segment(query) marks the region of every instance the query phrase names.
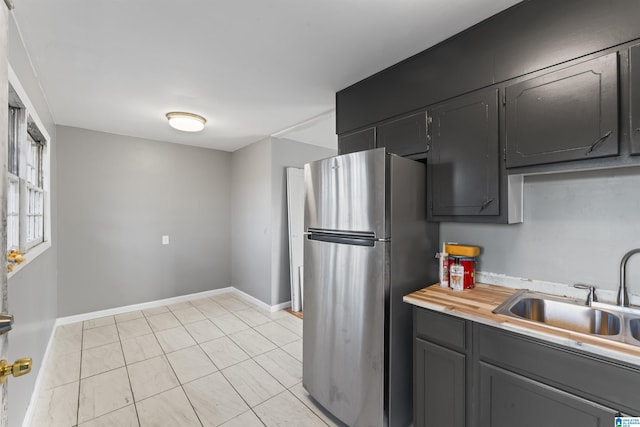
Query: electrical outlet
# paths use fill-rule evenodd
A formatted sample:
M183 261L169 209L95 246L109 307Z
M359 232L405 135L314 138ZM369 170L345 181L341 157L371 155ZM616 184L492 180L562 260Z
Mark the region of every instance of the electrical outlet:
M168 245L169 243L169 236L167 235L163 235L162 238L162 244L164 245Z

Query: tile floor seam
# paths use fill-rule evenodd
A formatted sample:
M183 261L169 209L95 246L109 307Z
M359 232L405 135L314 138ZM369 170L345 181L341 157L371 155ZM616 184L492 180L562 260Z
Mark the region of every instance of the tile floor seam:
M76 411L75 425L79 425L80 405L80 393L82 378L82 356L84 344L84 323L81 331L80 348L80 365L78 383L78 391L77 402L78 400Z
M125 370L127 374L127 379L129 383L129 387L132 393L132 397L134 409L136 414L136 418L138 423L138 426L141 426L141 423L140 418L138 413L138 409L135 403L135 399L133 396L133 388L131 382L131 378L129 374L128 365L127 361L124 355L124 349L122 345L122 340L118 329L116 326L116 328L118 335L120 345L123 356Z
M285 388L283 391L271 397L258 405L256 405L256 407L264 404L270 400L274 399L279 396L284 395L282 394L288 393L295 399L300 402L300 401L294 393L289 390L290 389ZM303 406L304 407L311 412L313 416L319 420L322 423L328 426L328 424L323 420L310 408L302 402L301 402Z
M160 391L156 393L146 396L138 401L148 400L148 398L153 397L181 386L176 374L168 359L165 354L160 355L134 363L135 364L143 363L159 357L164 357L168 365L170 366L171 370L176 378L178 385L165 390ZM129 374L128 365L127 368L127 376L128 374L131 389L134 403L138 402L135 397L131 383L131 378Z
M253 355L253 356L248 353L248 351L243 348L238 341L237 341L231 336L242 332L248 331L246 330L243 331L240 331L233 334L227 335L228 337L250 357L253 359L254 358L267 353L274 350L274 348L269 349L260 353ZM276 346L276 349L279 348L277 345L263 336L268 341L275 346ZM251 330L253 330L257 333L258 333L252 326Z
M245 355L249 358L234 363L223 368L222 369L218 368L218 371L222 372L222 370L239 364L251 359L251 356L243 349L238 346L243 353L244 351ZM200 349L211 359L207 352L202 348ZM213 361L213 360L212 361L216 367L218 366ZM215 338L214 340L207 341L210 342L216 340ZM230 339L226 334L225 337ZM221 338L216 338L219 339L224 337L219 337Z
M283 386L284 389L287 390L286 386L282 385L274 376L260 365L257 361L250 357L249 359L239 362L234 365L229 366L224 369L226 370L232 367L240 364L246 362L249 360L253 361L256 365L279 384ZM269 397L268 399L253 406L251 406L249 402L247 402L240 392L236 388L228 377L224 374L223 370L220 370L221 373L236 391L243 399L249 408L253 408L257 406L274 397L274 396Z
M287 389L293 396L307 408L319 419L326 425L330 427L332 427L328 423L321 418L310 406L301 399L293 392L292 393L291 388L295 387L299 384L301 384L301 382L293 386L289 389Z
M185 325L182 325L182 326L190 337L192 338L198 347L200 347L200 344L190 331L189 331ZM200 348L211 361L218 370L220 370L219 369L213 360L212 360L204 349ZM212 340L209 341L213 341L213 338ZM163 351L165 350L163 349L162 349Z
M253 410L253 408L250 404L246 399L234 385L224 374L223 370L218 371L220 372L224 379L231 387L238 396L240 397L250 410ZM241 363L243 362L238 362Z
M281 346L276 343L264 334L254 328L253 328L257 333L261 335L266 339L272 343L278 348L281 348ZM289 344L295 341L291 341L291 342L284 344L285 345ZM270 322L276 323L278 323L274 321L272 321ZM261 326L263 325L259 325L257 326ZM286 353L286 350L282 350L285 351Z
M248 409L253 413L263 426L267 427L266 424L259 415L255 412L253 408Z
M263 369L269 374L281 385L282 385L285 390L289 390L289 387L272 374L258 361L254 360L258 366L259 366ZM269 351L270 352L280 349L286 354L288 354L287 352L280 347L277 348ZM295 383L292 387L298 384L299 383ZM265 354L269 352L266 352L262 354ZM257 357L261 355L256 356Z
M224 424L237 419L248 412L252 412L256 417L261 424L266 427L266 425L262 419L259 416L253 409L254 408L249 408L249 410L242 413L225 422Z
M204 349L203 350L197 342L195 346L192 347L198 347L200 351L202 351L210 362L211 362L216 369L216 372L220 372L221 370L211 358L207 352ZM200 378L202 378L201 376ZM194 379L193 381L195 381ZM192 382L191 380L190 382Z
M201 419L199 414L191 400L188 393L186 391L183 384L181 384L180 387L182 391L186 397L188 402L197 418L202 427L204 427L204 423Z

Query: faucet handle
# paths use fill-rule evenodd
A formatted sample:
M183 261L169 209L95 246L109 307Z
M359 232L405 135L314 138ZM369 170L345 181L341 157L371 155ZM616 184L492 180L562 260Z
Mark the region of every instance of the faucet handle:
M596 287L583 284L574 284L573 286L574 288L587 290L589 291L585 304L586 305L590 306L592 302L598 302L598 299L596 293Z

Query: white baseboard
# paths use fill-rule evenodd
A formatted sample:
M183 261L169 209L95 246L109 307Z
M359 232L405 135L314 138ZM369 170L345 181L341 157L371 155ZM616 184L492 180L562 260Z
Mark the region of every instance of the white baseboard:
M164 299L114 308L58 318L56 320L54 328L58 326L94 319L107 316L120 314L132 311L142 310L167 305L218 295L226 293L232 293L271 313L291 307L291 301L289 301L272 306L232 286L223 288L207 291Z
M279 304L271 306L256 298L232 286L232 292L237 295L243 298L265 310L272 313L278 311L291 307L291 301L289 301Z
M44 376L42 374L47 368L48 362L57 325L55 321L43 357L43 361L38 372L34 386L34 390L32 394L23 420L22 427L31 427L31 423L33 418L35 407L42 384Z
M274 312L282 310L287 308L291 308L292 304L291 301L286 301L288 302L281 303L274 306L271 306L271 312Z
M230 292L232 292L236 289L232 287L227 287L218 289L191 294L153 301L114 308L75 315L59 318L56 321L56 326L94 319L107 316L120 314L132 311L142 310L167 305L203 298Z

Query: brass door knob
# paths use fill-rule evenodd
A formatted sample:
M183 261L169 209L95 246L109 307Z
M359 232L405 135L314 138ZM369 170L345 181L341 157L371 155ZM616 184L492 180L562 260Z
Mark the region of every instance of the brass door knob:
M17 360L11 365L8 364L7 360L0 360L0 383L4 383L9 375L13 375L14 377L18 377L27 374L31 372L32 366L32 358L22 358Z

